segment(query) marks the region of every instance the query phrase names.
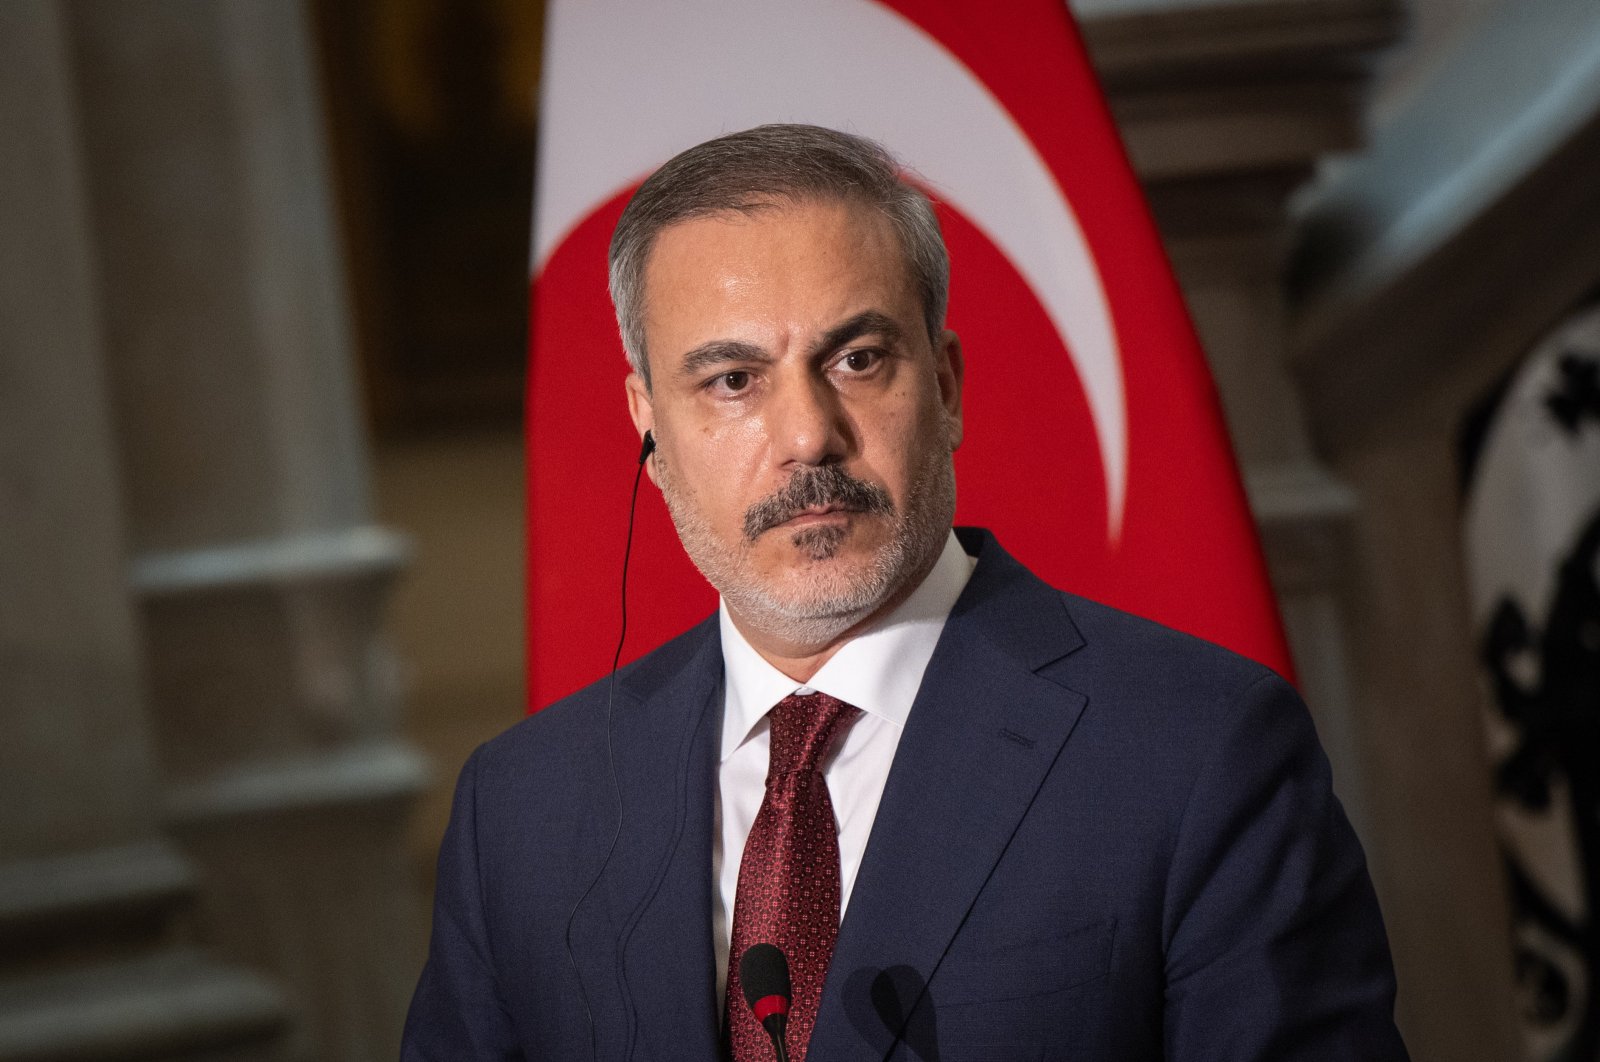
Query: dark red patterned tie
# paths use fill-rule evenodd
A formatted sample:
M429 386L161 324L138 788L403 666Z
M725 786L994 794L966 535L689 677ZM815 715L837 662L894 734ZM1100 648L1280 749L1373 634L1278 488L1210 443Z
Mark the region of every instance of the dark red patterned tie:
M821 767L828 753L861 711L824 693L788 696L769 712L770 756L765 795L745 845L737 882L728 967L726 1007L733 1058L738 1062L772 1062L773 1046L744 1000L738 974L740 956L755 943L773 943L788 959L793 992L786 1037L791 1062L804 1062L839 924L841 889L837 823Z

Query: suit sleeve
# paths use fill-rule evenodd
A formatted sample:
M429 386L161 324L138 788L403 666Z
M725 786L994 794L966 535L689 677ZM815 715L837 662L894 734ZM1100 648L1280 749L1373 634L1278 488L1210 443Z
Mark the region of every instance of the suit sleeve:
M429 954L411 1003L405 1027L401 1052L402 1062L456 1062L463 1059L516 1061L523 1059L512 1023L497 988L479 877L476 801L476 770L481 749L468 760L458 782L450 821L441 845Z
M1162 933L1167 944L1165 1032L1166 1057L1174 1062L1296 1060L1300 1062L1386 1062L1408 1058L1393 1021L1395 981L1381 917L1358 841L1332 791L1330 770L1303 704L1284 680L1270 674L1246 689L1223 721L1185 807L1169 875Z

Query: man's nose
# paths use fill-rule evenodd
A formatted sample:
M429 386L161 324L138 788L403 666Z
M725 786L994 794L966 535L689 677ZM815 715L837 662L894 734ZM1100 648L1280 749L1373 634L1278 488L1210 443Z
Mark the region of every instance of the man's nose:
M770 413L769 422L771 426L775 456L780 464L822 465L840 460L848 454L851 435L850 426L838 394L826 381L809 375L783 382Z

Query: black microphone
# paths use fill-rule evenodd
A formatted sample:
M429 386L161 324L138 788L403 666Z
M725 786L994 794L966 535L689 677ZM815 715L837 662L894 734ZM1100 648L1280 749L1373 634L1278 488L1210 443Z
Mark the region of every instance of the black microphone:
M739 975L744 996L756 1019L767 1032L772 1041L776 1062L789 1062L785 1036L788 1012L793 998L787 958L779 948L769 943L757 943L746 950L739 961Z

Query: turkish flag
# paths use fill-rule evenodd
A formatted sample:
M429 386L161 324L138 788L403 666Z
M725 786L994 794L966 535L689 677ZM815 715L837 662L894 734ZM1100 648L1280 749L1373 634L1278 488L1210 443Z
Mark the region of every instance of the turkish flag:
M953 263L948 325L961 335L966 356L965 441L957 455L958 523L990 527L1005 547L1050 583L1217 642L1289 674L1289 655L1205 358L1068 9L1060 0L809 0L805 3L706 0L666 4L640 0L551 0L548 19L535 216L528 405L528 620L530 704L536 709L606 674L620 626L620 584L629 497L639 448L624 402L625 361L606 290L606 245L624 203L646 175L677 152L714 136L768 122L808 122L866 135L887 145L936 201ZM638 503L626 661L709 615L717 598L682 552L658 492L646 483Z

